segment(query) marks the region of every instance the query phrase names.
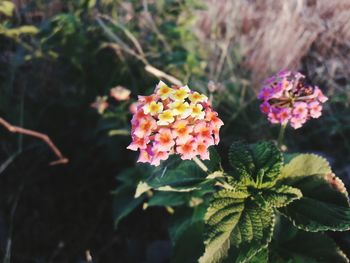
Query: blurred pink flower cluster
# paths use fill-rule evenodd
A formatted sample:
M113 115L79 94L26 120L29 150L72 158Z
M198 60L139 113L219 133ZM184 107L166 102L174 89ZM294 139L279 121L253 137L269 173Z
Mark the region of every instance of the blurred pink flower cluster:
M258 95L258 99L262 100L260 108L263 113L267 115L269 121L274 124L279 123L284 125L288 123L295 129L300 128L305 122L311 118L319 118L322 114L322 104L328 100L328 99L317 86L306 84L305 80L305 76L298 72L286 71L281 71L265 81Z
M162 160L167 160L170 154L179 154L182 160L191 159L198 155L203 159L209 159L208 147L219 143L219 130L223 123L218 117L216 112L212 109L207 97L205 95L192 91L186 86L174 86L170 87L160 81L156 87L154 94L147 96L139 96L137 109L131 121L132 127L131 133L132 137L132 142L127 148L134 151L140 150L138 161L158 166Z
M119 102L120 101L128 101L130 98L131 91L121 86L117 86L115 87L110 89L110 97ZM105 110L109 107L108 98L107 96L97 96L95 100L90 106L98 110L99 114L103 114Z

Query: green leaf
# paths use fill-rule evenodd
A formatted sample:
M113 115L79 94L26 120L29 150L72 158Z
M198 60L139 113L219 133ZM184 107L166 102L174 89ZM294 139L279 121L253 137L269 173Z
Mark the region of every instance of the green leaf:
M281 243L273 245L271 249L271 262L281 263L288 262L313 263L327 263L331 262L344 263L350 262L344 253L330 237L323 233L314 233L301 231L299 230L295 236L291 239L286 242Z
M300 190L286 185L282 185L282 186L264 190L259 196L260 196L265 205L272 207L282 207L287 205L296 200L300 199L302 196L302 194Z
M153 189L160 191L188 192L209 187L215 181L212 179L206 179L206 175L194 162L190 161L182 161L179 165L172 169L168 169L168 166L162 167L162 169L155 173L144 181L141 181L137 187L135 197L137 197L141 195L148 190Z
M235 258L237 262L243 262L254 256L258 252L267 245L271 238L274 219L274 215L271 208L262 208L252 201L248 199L249 195L247 192L242 192L225 190L221 190L215 194L210 204L205 217L205 242L206 246L204 254L199 260L200 263L219 262L230 254L229 259Z
M291 177L306 176L320 174L327 174L332 172L329 164L327 160L317 155L313 154L300 154L294 158L287 164L283 167L281 172L282 174L282 178Z
M26 25L22 26L18 28L15 29L18 30L19 34L27 34L34 35L38 33L39 31L39 29L37 27L29 25Z
M183 230L179 235L173 249L173 256L171 262L174 263L192 263L197 261L198 257L202 254L204 250L203 239L203 230L204 226L203 222L198 221L191 224L185 226Z
M204 255L199 260L200 263L211 262L215 263L226 257L230 246L230 235L239 220L244 207L244 201L247 196L239 192L237 193L233 191L222 190L215 194L213 200L210 205L205 216L206 225L205 234L206 235L205 242L206 246Z
M252 202L246 202L246 206L241 218L235 229L231 235L231 244L235 245L230 248L229 253L229 261L244 263L242 262L250 262L251 258L253 257L262 250L266 248L272 237L275 220L273 209L268 207L263 208Z
M1 1L0 4L0 13L4 14L6 16L11 17L13 14L13 12L15 8L15 4L10 1Z
M279 183L286 184L301 190L304 197L279 210L295 224L298 228L313 232L330 230L337 231L342 231L350 229L350 210L348 200L348 195L344 186L340 179L333 174L327 161L320 156L308 154L302 154L291 160L282 170L283 176Z
M270 142L261 142L254 144L250 145L246 145L242 143L238 142L233 144L230 148L229 155L229 160L240 180L244 180L248 184L247 178L250 178L251 182L254 182L257 187L261 188L273 185L276 180L280 174L283 163L283 156L274 143Z
M235 169L239 169L244 171L248 174L252 174L256 171L255 170L254 160L249 146L240 142L236 142L231 145L229 152L229 159L230 163Z
M209 151L210 157L209 155L210 160L205 160L203 161L204 163L208 168L210 172L212 172L220 170L221 166L221 158L217 151L215 147L211 146L213 147L209 147Z
M135 187L141 179L148 176L148 174L151 174L151 168L146 165L137 165L137 166L123 171L117 175L116 179L118 180L121 185L118 186L117 189L112 192L113 196L113 216L116 229L120 221L128 215L140 205L146 197L142 196L136 199L134 197L134 191Z
M280 210L284 215L292 221L294 225L301 229L314 232L330 230L335 231L345 231L350 229L350 209L346 207L343 207L320 201L306 197L304 197L299 200Z
M203 254L204 248L203 234L204 224L204 218L207 208L208 204L203 202L199 205L193 208L183 207L177 209L175 214L172 215L169 230L169 235L171 240L173 244L173 254L171 262L187 263L197 262L198 258Z
M124 186L119 187L116 191L113 192L113 212L114 224L115 228L117 228L121 220L127 216L134 210L144 201L144 197L143 196L139 198L134 198L134 188L129 186L124 185Z
M87 1L88 5L89 10L90 9L94 7L95 7L96 3L96 0L89 0Z
M154 169L150 166L145 164L139 164L132 168L126 169L121 172L116 176L116 180L117 180L126 185L133 186L131 187L136 187L140 181L148 177L152 174L153 170Z
M204 203L201 203L201 204L193 208L186 207L182 207L177 209L175 214L172 216L169 229L169 235L171 240L173 244L176 244L178 241L183 232L187 231L188 227L193 224L197 222L205 223L204 222L204 218L207 208L208 204Z
M154 192L152 197L150 198L148 202L148 206L178 206L183 205L189 202L191 198L191 194L189 193L168 192Z
M267 248L264 248L255 255L249 260L249 263L268 263L269 261L269 257L268 252L269 252Z
M14 28L2 30L1 29L0 34L4 34L6 36L11 38L12 37L17 37L24 34L30 35L34 35L38 33L39 31L37 27L29 25L24 25L26 26L21 26L17 28Z

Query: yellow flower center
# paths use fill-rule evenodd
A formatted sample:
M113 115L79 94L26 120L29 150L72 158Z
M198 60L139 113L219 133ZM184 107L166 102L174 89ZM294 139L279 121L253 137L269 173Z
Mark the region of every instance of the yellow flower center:
M162 86L161 86L158 92L158 94L161 98L163 100L167 99L173 91L174 90L165 85L164 85Z
M195 92L191 94L190 93L189 98L192 103L203 102L207 100L207 97L204 95L197 92Z
M155 115L159 113L163 110L163 104L160 102L158 103L154 101L150 102L152 103L147 104L143 107L144 113L147 114Z
M189 96L188 91L185 89L181 89L183 88L176 90L173 95L172 98L177 101L182 101Z
M203 106L200 104L191 104L190 107L192 111L191 116L197 119L203 119L205 115L205 113L203 109Z
M160 125L166 125L173 122L174 121L174 117L172 111L168 110L165 110L163 113L159 114L158 119L159 119L157 123Z

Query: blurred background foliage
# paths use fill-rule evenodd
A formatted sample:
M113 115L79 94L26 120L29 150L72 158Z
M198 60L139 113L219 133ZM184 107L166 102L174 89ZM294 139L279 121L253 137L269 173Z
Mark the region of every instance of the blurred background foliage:
M129 203L133 193L132 189L149 168L145 167L126 170L135 166L136 154L125 149L131 139L124 134L129 128L129 105L137 99L137 95L150 94L160 77L169 84L175 78L210 96L225 125L221 131L221 142L217 150L224 156L233 140L242 139L250 142L277 137L278 127L271 126L259 112L256 96L260 81L276 71L284 68L300 70L323 89L330 99L320 119L311 121L298 131L287 129L286 142L289 150L295 152L316 152L326 157L332 164L336 173L346 184L350 184L350 69L349 65L350 29L350 3L346 0L327 1L323 0L268 1L242 0L238 1L192 0L136 0L132 1L112 0L0 0L0 116L11 123L47 134L69 160L68 165L48 166L55 157L45 143L33 138L11 133L0 127L0 255L4 262L87 262L91 253L95 262L167 262L172 252L167 227L172 218L173 208L150 207L142 210L142 199ZM98 96L108 96L111 88L120 85L131 91L131 100L117 101L111 97L107 97L108 108L101 115L91 105ZM342 238L338 241L348 249L348 238ZM130 207L136 208L126 219L122 219ZM122 183L132 187L116 188ZM115 230L115 220L120 220Z

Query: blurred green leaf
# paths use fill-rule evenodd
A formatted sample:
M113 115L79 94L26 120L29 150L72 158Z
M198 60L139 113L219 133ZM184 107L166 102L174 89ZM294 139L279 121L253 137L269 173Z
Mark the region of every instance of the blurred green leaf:
M114 224L115 228L117 228L121 220L123 219L136 209L144 200L145 196L142 196L138 198L134 198L134 188L129 186L124 185L124 186L119 187L118 189L113 192L113 212Z
M152 198L151 196L148 202L147 201L148 206L178 206L183 205L189 202L191 195L187 193L171 192L154 192Z
M197 262L197 260L203 252L204 248L203 239L203 222L198 221L191 224L186 225L177 238L177 241L174 246L173 251L174 255L171 260L172 263L190 263Z
M0 13L4 14L6 16L11 17L13 14L15 8L15 4L10 1L6 1L2 0L0 3Z
M1 29L0 27L0 34L4 34L6 36L11 38L15 37L19 37L19 36L24 34L29 35L34 35L38 33L39 31L37 27L29 25L24 25L26 26L21 26L17 28L5 29Z

